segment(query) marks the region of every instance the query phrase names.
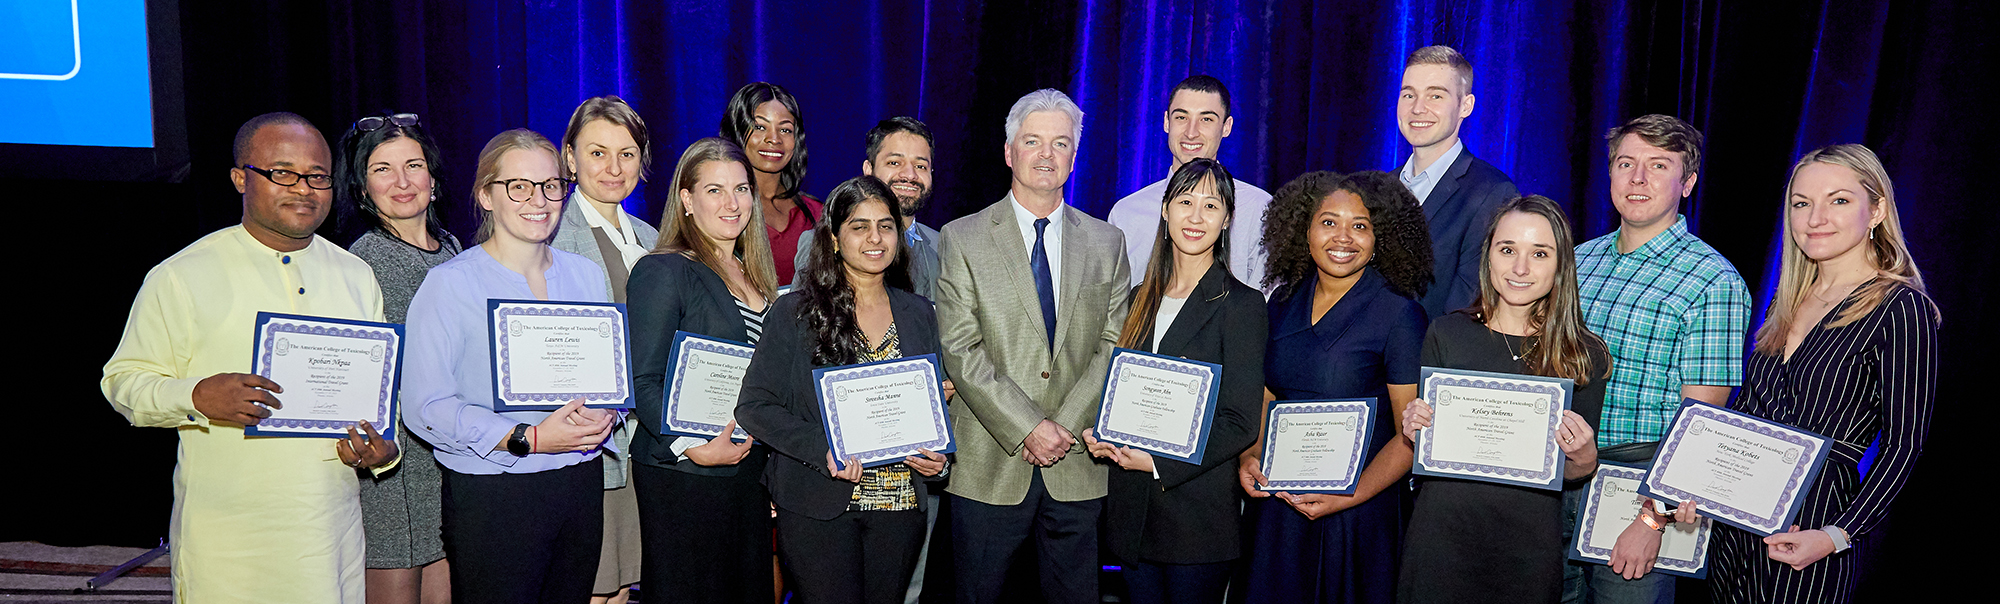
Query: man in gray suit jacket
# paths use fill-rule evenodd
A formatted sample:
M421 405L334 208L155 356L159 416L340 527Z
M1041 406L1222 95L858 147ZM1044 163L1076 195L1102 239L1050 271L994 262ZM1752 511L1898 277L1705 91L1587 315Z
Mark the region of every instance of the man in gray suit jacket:
M915 221L916 214L929 199L932 191L933 136L922 122L908 116L898 116L881 121L867 133L866 159L863 164L863 174L881 179L895 194L902 209L904 236L911 252L909 267L914 293L935 300L935 288L939 275L938 231ZM794 264L796 271L793 283L804 277L815 231L809 230L801 234Z
M1122 231L1065 204L1062 192L1073 165L1083 112L1062 92L1045 88L1021 98L1008 114L1005 155L1013 175L1010 194L989 208L949 223L942 231L941 272L936 298L945 365L958 390L951 410L958 450L950 486L958 603L996 602L1012 555L1032 537L1038 549L1040 585L1048 602L1097 603L1097 523L1106 491L1107 467L1092 462L1076 436L1095 422L1108 360L1128 311L1129 270Z

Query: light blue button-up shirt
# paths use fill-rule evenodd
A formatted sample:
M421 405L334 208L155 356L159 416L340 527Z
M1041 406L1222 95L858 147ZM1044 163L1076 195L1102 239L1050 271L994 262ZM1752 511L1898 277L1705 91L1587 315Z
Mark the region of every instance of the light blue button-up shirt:
M1399 172L1399 179L1413 194L1421 204L1426 202L1428 197L1464 149L1463 141L1459 140L1443 155L1420 173L1414 170L1414 152Z

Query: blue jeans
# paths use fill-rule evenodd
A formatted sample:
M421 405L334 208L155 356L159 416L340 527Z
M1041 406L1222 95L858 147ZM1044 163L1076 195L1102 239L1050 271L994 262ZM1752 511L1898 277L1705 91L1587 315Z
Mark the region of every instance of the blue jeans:
M1673 604L1675 600L1675 576L1657 572L1650 572L1636 580L1626 580L1607 565L1569 561L1564 567L1562 604ZM1570 489L1564 493L1565 543L1572 542L1581 499L1588 489Z

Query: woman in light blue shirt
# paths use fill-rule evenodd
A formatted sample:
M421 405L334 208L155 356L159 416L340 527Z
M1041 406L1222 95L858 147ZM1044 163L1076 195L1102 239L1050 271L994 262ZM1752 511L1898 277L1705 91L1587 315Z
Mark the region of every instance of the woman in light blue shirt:
M559 217L567 183L558 176L555 147L541 135L522 129L504 132L489 141L479 158L474 199L485 213L475 246L432 270L412 300L408 315L402 415L411 432L436 446L437 459L446 469L443 493L444 525L454 601L487 603L580 602L589 598L602 540L601 450L621 418L615 411L582 408L580 398L554 412L494 412L486 320L488 298L607 303L604 272L586 258L546 246Z

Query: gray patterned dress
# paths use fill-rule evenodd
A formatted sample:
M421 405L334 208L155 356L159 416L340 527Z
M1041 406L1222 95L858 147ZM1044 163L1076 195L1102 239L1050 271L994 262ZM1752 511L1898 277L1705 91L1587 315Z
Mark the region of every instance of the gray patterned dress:
M395 438L403 456L398 467L376 478L360 470L360 496L366 541L366 567L373 569L413 568L427 565L445 557L441 536L441 471L430 444L419 438L409 438L399 418ZM409 303L430 269L452 258L463 249L455 237L446 232L436 251L425 251L378 230L372 230L351 243L349 251L371 265L382 291L384 318L391 323L404 323Z

